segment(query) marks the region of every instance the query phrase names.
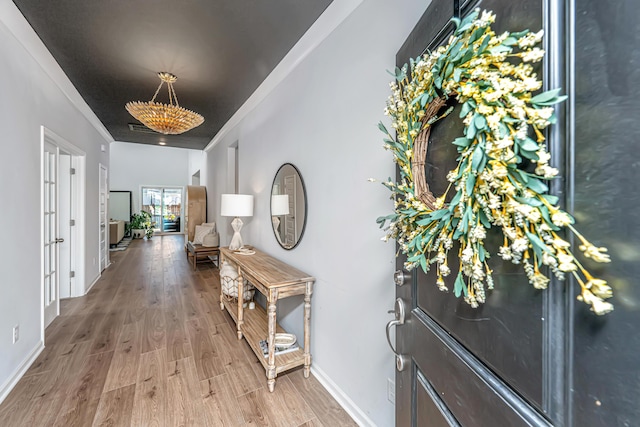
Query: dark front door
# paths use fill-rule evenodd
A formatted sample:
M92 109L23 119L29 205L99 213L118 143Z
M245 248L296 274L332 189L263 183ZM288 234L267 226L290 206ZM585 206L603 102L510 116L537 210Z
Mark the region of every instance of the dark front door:
M640 420L640 356L640 336L633 327L640 319L640 293L636 278L640 275L639 215L640 199L636 188L640 177L640 158L637 152L640 136L640 73L636 65L640 59L640 3L634 0L611 1L589 0L546 1L542 0L433 0L396 57L399 66L446 41L452 29L449 20L455 16L463 16L477 6L496 13L495 32L545 29L545 49L549 52L537 72L544 77L545 89L560 87L572 96L557 110L558 122L548 133L549 149L562 178L551 183L551 190L577 218L580 229L597 245L611 248L612 264L598 267L596 272L614 286L616 311L602 318L591 313L575 300L575 282L552 282L548 291L533 290L520 266L502 262L496 255L491 261L496 285L484 304L475 310L451 294L438 291L435 274L403 270L404 257L397 257L397 311L405 310L404 323L396 327L397 372L396 381L396 421L398 426L633 426ZM430 144L427 162L427 178L434 194L442 194L447 186L446 173L455 166L456 149L446 142L462 135L463 124L454 119L437 122L430 137L443 143Z

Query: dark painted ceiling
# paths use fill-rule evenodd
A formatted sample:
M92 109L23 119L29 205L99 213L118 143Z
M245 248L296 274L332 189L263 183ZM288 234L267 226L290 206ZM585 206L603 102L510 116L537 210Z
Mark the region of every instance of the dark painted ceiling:
M61 1L13 0L87 103L115 139L121 141L154 144L165 141L168 146L203 149L225 123L246 100L329 5L331 0L68 0ZM181 135L131 132L127 124L137 122L123 107L129 101L150 101L160 81L157 76L158 71L168 71L179 77L174 86L180 105L203 115L206 121L200 126ZM165 85L156 100L162 102L169 102Z

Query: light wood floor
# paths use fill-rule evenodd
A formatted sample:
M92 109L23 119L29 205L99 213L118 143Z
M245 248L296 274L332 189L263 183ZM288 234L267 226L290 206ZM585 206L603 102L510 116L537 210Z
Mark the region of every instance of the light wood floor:
M244 340L238 341L228 313L220 311L218 270L210 263L200 262L195 272L187 261L182 236L156 236L149 241L135 240L125 252L111 252L112 264L86 296L63 301L61 315L46 329L46 348L0 407L0 426L332 426L355 426L349 416L314 378L305 379L300 369L278 376L274 393L268 392L263 368Z

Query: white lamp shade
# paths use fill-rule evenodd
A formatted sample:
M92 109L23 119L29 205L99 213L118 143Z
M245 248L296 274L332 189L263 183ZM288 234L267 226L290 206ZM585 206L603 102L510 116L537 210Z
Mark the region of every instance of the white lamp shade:
M271 216L285 215L289 215L289 196L285 194L286 195L272 195L271 200Z
M222 194L221 199L221 216L234 217L249 217L253 216L254 197L253 195L231 194Z

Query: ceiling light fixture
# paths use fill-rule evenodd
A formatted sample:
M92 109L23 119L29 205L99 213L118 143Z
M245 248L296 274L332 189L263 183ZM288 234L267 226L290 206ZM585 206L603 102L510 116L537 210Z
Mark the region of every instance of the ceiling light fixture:
M126 110L135 118L152 130L165 134L181 134L198 126L204 122L203 116L192 111L179 106L178 100L172 84L178 79L175 75L167 72L159 72L158 77L162 80L151 101L147 102L136 101L128 102L125 106ZM156 97L161 88L164 83L167 83L169 96L169 104L164 104L155 102Z

